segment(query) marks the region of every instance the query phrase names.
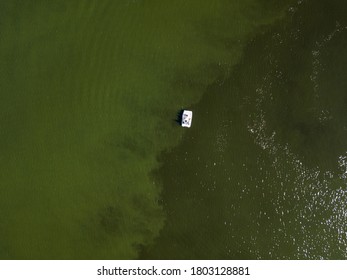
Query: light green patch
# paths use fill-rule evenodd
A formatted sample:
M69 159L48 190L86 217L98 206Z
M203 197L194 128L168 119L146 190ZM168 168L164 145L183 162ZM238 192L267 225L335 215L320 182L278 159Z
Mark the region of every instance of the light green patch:
M209 84L218 79L223 80L241 56L243 45L258 25L270 22L277 17L276 13L265 13L255 1L96 1L14 1L0 4L0 99L0 183L0 235L1 243L0 258L23 259L88 258L136 258L139 247L150 243L163 227L165 216L159 203L161 187L148 174L159 165L156 158L161 151L177 145L184 132L174 121L178 110L199 100Z

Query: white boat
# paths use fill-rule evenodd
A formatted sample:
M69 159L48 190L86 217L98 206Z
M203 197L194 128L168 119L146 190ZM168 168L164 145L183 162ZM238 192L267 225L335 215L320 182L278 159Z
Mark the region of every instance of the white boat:
M191 127L192 119L193 112L188 110L184 110L182 114L182 118L181 125L183 127Z

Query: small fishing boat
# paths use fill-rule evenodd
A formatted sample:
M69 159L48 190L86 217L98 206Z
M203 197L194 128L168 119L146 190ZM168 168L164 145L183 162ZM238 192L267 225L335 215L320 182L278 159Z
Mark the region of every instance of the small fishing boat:
M184 110L182 114L182 118L181 125L183 127L189 127L187 128L191 127L192 120L192 116L193 112L188 110Z

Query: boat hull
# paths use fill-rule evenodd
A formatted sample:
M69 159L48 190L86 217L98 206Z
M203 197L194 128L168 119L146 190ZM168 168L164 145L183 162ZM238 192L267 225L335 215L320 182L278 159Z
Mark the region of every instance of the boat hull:
M182 118L181 125L183 127L189 127L187 128L191 127L192 121L192 115L193 115L192 111L186 110L184 110L182 114Z

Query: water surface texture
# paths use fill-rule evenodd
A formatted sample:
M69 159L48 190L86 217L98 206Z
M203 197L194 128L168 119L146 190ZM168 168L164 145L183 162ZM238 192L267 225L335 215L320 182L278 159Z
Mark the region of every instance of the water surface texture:
M161 151L178 143L185 132L175 122L177 111L201 99L206 87L218 77L226 76L241 56L244 44L259 26L268 24L284 14L279 6L267 4L263 1L133 1L129 0L77 1L19 1L13 0L0 3L0 181L0 258L38 258L137 258L141 247L150 244L164 226L166 214L158 200L163 186L152 178L151 171L159 167L157 156Z
M347 171L347 116L346 112L347 34L346 4L342 1L301 1L290 7L286 16L250 41L241 60L227 80L216 82L208 88L202 100L193 107L195 116L194 125L185 135L181 144L161 156L162 166L156 175L164 181L163 204L168 216L166 226L152 248L144 252L144 257L150 258L257 259L345 259L347 244L347 188L346 183Z
M268 1L264 0L172 1L147 0L27 1L12 0L0 2L0 259L60 259L207 258L346 258L346 198L347 157L346 150L347 116L344 111L346 103L346 69L347 55L345 48L347 38L346 5L341 1ZM183 130L175 120L181 108L191 108L195 112L192 128Z

